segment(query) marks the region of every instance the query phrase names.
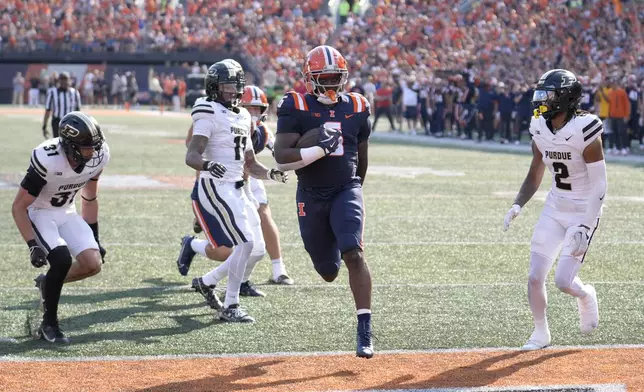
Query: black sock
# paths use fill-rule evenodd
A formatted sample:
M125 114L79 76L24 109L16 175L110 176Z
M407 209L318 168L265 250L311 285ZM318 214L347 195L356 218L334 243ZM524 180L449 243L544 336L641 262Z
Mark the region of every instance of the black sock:
M58 315L57 316L58 306L64 281L71 266L71 256L66 247L58 247L51 251L48 257L50 268L46 275L44 295L45 302L44 306L45 310L43 321L47 324L53 325L57 323Z

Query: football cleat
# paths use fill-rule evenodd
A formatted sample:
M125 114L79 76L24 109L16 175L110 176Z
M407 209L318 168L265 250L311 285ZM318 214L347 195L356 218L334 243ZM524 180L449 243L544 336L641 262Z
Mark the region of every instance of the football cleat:
M251 323L255 321L248 313L237 304L233 304L226 308L222 308L219 313L219 319L228 322Z
M220 300L217 296L214 290L215 289L214 285L210 286L206 285L201 278L194 278L192 281L191 287L198 293L202 295L205 299L209 307L215 310L220 310L223 306Z
M59 326L57 321L53 324L47 324L43 321L38 331L41 338L51 343L69 344L70 340L61 330Z
M599 317L597 296L594 287L590 285L586 285L589 292L585 298L577 298L578 309L580 317L580 329L583 334L591 334L598 326Z
M522 346L522 350L529 351L542 349L549 346L551 341L551 337L549 329L545 331L539 331L535 330L532 334L527 342Z
M294 284L294 280L287 275L283 274L276 278L272 278L268 281L273 284L284 285L292 285Z
M195 217L193 224L193 231L197 234L201 233L203 231L201 226L198 220Z
M191 242L196 237L187 235L182 238L181 245L181 249L176 263L180 274L185 277L189 271L192 261L196 253L191 246Z
M242 282L240 286L240 295L242 296L253 297L265 297L266 295L265 293L258 289L256 287L252 282L248 281L244 282Z
M374 353L373 342L373 336L371 327L371 323L364 322L358 323L357 332L357 341L356 356L359 357L368 359L373 357Z

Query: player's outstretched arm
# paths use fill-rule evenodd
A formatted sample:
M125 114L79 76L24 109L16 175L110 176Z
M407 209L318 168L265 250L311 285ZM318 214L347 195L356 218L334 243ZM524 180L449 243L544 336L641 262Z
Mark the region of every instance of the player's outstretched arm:
M515 197L514 204L506 214L504 220L504 231L507 231L510 225L511 221L519 215L523 206L531 199L538 189L541 183L545 169L545 164L543 163L541 153L533 140L532 145L533 157L530 168L517 196Z
M257 160L253 149L252 148L245 151L245 171L249 173L253 177L260 179L270 179L279 182L286 183L288 180L288 175L280 170L273 169L269 169Z

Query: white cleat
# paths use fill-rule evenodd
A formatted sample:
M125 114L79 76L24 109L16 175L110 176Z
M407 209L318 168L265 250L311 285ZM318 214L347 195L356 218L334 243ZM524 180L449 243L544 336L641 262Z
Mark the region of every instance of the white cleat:
M549 329L544 332L535 330L529 339L526 343L522 348L522 350L530 351L535 350L539 350L549 346L551 341L551 335Z
M587 296L583 298L577 298L577 301L580 318L580 329L583 334L591 334L598 326L599 317L597 296L596 291L592 285L586 285L588 292Z

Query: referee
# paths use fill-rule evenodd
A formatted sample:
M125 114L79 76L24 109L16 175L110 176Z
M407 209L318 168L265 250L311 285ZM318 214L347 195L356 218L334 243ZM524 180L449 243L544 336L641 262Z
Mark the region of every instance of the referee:
M51 115L51 121L53 137L58 137L60 120L68 113L74 111L80 111L81 107L81 102L80 95L76 89L69 86L70 76L68 72L62 72L58 79L58 87L53 87L48 90L45 107L46 108L42 129L44 138L48 137L47 123Z

